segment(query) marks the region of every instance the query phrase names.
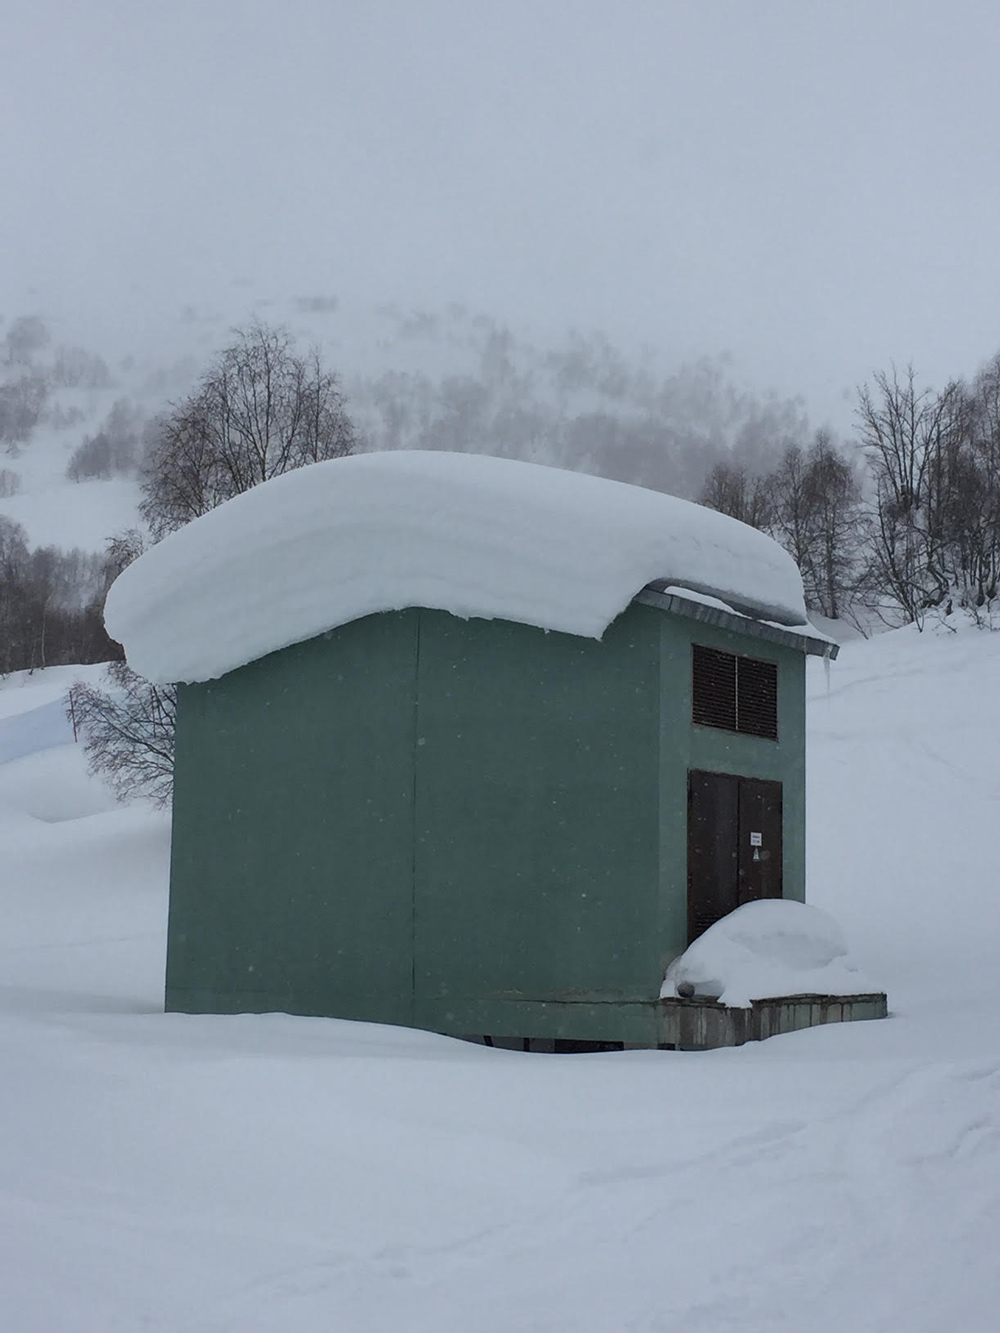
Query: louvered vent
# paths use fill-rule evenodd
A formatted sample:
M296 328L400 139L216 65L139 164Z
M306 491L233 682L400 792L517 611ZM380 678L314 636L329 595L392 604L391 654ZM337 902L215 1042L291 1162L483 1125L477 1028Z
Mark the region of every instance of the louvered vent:
M777 740L777 663L730 654L695 644L693 648L693 723L769 739Z
M739 732L773 740L777 740L777 663L739 656L737 660L737 728Z
M737 731L737 659L735 655L707 648L700 645L693 645L693 723Z

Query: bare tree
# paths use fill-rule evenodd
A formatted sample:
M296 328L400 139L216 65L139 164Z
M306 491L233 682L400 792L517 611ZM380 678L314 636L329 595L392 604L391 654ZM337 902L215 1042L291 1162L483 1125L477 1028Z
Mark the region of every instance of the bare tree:
M162 806L170 800L172 781L176 697L174 689L151 685L122 662L112 662L106 670L108 688L100 688L77 681L68 692L67 711L75 728L82 736L90 770L101 775L122 800L143 796Z
M827 433L818 432L808 458L807 489L813 517L814 545L808 567L807 599L824 615L835 620L842 615L856 584L861 537L861 487L852 465L835 447Z
M771 472L755 473L733 460L715 465L701 493L700 502L769 533L789 551L801 570L807 606L835 619L841 615L855 579L857 561L860 489L852 468L826 431L818 431L808 449L788 443L777 466Z
M918 390L912 365L903 376L881 372L874 376L874 390L865 385L860 392L858 414L860 435L874 483L874 503L870 526L868 580L876 595L888 596L898 605L905 621L921 623L926 610L946 603L949 591L944 521L947 510L947 443L961 399L959 386L951 384L937 395L928 389Z
M52 363L52 378L57 386L73 388L106 389L111 383L111 374L106 364L100 356L75 346L62 346L56 349Z
M109 661L119 650L104 630L101 613L107 578L102 557L75 549L66 552L52 546L30 549L23 529L0 514L0 673L59 664Z
M356 438L336 376L324 369L316 352L303 357L295 352L287 331L256 323L236 333L235 341L220 354L195 391L155 425L143 469L141 513L156 540L210 510L218 504L277 475L309 463L350 454L355 449Z
M72 454L65 475L71 480L79 482L94 478L107 478L135 473L143 424L143 413L126 399L119 399L113 406L106 420L95 435L85 437Z
M123 659L108 664L102 686L77 681L67 695L67 710L75 735L82 738L90 771L104 778L122 801L143 796L162 806L169 801L172 785L176 692L175 687L154 685L132 670ZM137 529L129 529L108 540L104 561L104 593L117 576L142 553L144 542Z
M770 493L769 531L791 554L805 577L813 559L815 539L812 492L809 480L809 468L805 451L798 445L792 444L787 447L778 466L768 479L768 489Z
M123 570L142 554L145 544L141 533L136 528L130 528L116 534L107 540L105 556L106 585L104 593Z
M958 385L952 400L947 429L935 467L934 479L937 497L937 547L950 602L978 612L996 600L1000 583L1000 355L984 366L970 384Z
M1000 354L987 363L970 382L954 381L940 394L916 390L912 368L905 377L876 375L874 391L862 390L859 417L875 488L871 507L867 594L872 605L890 598L905 620L921 623L928 611L948 612L962 606L983 621L990 620L1000 589Z
M31 363L35 353L47 346L51 338L49 331L43 320L37 315L15 317L6 333L4 341L8 363L18 365L27 365Z
M753 527L767 529L771 519L771 504L768 482L764 477L751 475L746 468L731 463L721 462L712 469L699 496L699 503L727 514Z
M855 581L859 542L860 488L849 461L837 450L828 432L818 431L807 451L790 445L776 471L766 480L770 495L770 532L788 549L801 570L807 606L830 618L840 618Z
M351 454L356 438L335 376L323 369L317 352L297 356L287 332L256 323L236 334L234 343L220 354L195 391L153 426L143 467L141 515L157 540L228 499L276 476L309 463ZM121 662L109 667L108 688L75 685L70 701L92 770L103 774L121 798L141 793L163 803L169 798L172 767L175 691L145 681ZM109 544L108 559L118 572L142 552L137 533L128 533ZM81 457L74 456L77 468L91 468L113 454L98 435Z
M46 380L40 375L30 373L21 375L16 379L0 385L0 442L10 454L17 454L21 445L27 443L44 410L49 390Z

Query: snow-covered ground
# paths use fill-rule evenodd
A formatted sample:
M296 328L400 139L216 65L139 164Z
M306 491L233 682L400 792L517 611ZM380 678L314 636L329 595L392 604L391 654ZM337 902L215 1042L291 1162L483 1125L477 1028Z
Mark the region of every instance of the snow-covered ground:
M890 992L891 1020L813 1030L726 1052L549 1056L489 1050L422 1033L284 1016L196 1017L160 1013L168 830L163 815L116 807L90 778L50 708L65 679L14 677L0 693L0 743L12 757L0 766L0 1030L4 1078L0 1109L0 1325L5 1333L157 1333L569 1332L992 1333L1000 1306L1000 914L994 837L1000 806L996 756L1000 725L1000 636L972 632L936 637L905 631L845 647L827 685L821 663L811 663L809 898L841 921L857 962Z

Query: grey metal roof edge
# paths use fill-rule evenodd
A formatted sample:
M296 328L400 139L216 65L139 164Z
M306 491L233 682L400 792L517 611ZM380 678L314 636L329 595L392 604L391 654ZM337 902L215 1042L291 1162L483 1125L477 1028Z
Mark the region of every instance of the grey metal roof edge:
M796 633L793 628L782 627L683 597L674 593L667 593L646 587L635 596L634 601L750 637L797 649L806 654L835 659L839 652L839 645L832 641L818 639L809 635Z

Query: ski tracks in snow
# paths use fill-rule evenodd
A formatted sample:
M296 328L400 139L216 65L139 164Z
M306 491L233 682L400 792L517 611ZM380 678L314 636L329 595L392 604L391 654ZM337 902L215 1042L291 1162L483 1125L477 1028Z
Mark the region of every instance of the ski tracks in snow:
M819 1116L775 1118L688 1157L680 1141L649 1144L647 1164L582 1170L573 1185L526 1209L524 1216L444 1244L394 1245L366 1255L318 1257L269 1276L222 1304L203 1327L217 1333L288 1326L305 1332L347 1326L359 1333L400 1326L412 1333L473 1327L485 1333L666 1333L680 1327L691 1333L897 1333L903 1319L908 1333L937 1333L953 1324L968 1333L991 1331L1000 1291L1000 1061L898 1066L889 1078L881 1075L851 1103Z

